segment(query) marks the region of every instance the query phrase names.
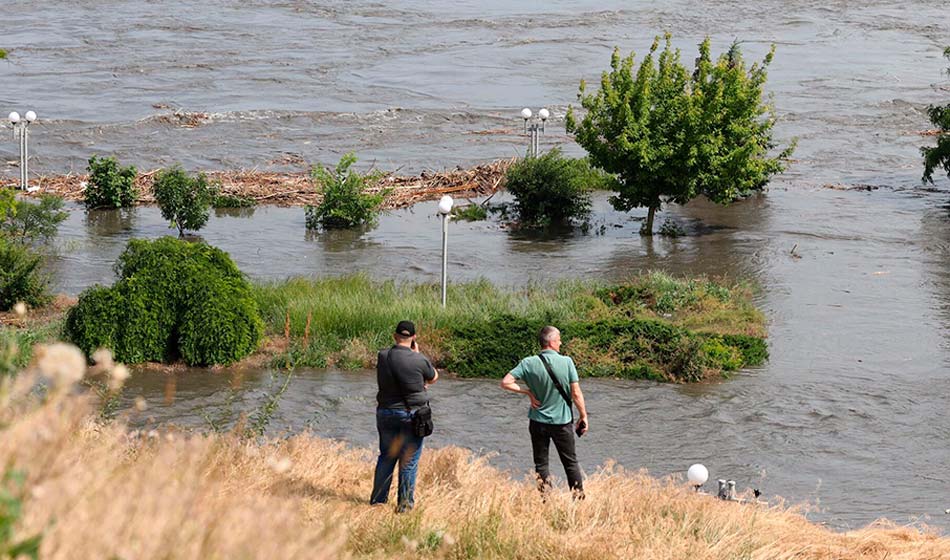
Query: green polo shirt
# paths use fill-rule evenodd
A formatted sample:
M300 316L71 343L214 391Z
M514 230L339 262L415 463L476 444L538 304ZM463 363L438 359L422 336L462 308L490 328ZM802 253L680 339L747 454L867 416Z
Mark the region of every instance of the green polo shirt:
M560 425L572 423L572 411L554 386L550 377L544 365L538 356L531 356L524 359L513 369L509 373L516 379L524 381L530 390L541 402L541 406L537 409L531 408L528 415L530 419L540 423ZM547 349L542 352L563 389L570 395L570 384L578 381L578 375L574 362L570 357L564 356L553 350Z

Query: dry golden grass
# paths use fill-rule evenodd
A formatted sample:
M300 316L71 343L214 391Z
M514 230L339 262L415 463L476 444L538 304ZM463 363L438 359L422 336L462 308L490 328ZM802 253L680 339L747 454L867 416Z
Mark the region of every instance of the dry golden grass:
M41 559L190 559L388 557L574 559L639 558L662 559L872 559L950 558L950 540L911 528L882 525L842 534L819 527L788 508L727 503L693 493L682 486L609 465L587 479L588 500L574 503L565 492L543 502L529 480L515 481L461 448L424 451L418 484L416 511L397 515L391 507L368 507L374 454L304 434L281 441L256 442L231 435L188 435L171 431L141 433L128 430L121 423L99 424L91 400L60 391L43 401L29 395L35 376L27 372L0 390L0 464L25 471L24 516L16 528L18 538L44 531Z

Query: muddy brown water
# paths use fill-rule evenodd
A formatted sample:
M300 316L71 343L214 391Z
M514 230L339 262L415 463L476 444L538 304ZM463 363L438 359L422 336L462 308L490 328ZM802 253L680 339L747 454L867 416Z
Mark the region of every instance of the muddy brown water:
M642 213L618 214L598 195L592 232L542 236L510 232L495 222L451 225L451 280L480 278L515 286L561 278L620 278L647 269L751 279L762 287L758 301L770 320L770 362L722 382L689 386L608 380L585 380L593 429L578 445L588 473L609 459L656 474L682 473L691 462L705 462L712 475L819 507L808 516L841 529L862 525L880 517L950 529L950 475L946 474L950 441L950 213L945 180L937 190L918 189L925 106L949 96L941 58L946 7L938 2L694 2L503 3L499 2L301 2L285 0L188 2L44 1L11 0L3 5L14 19L1 40L11 59L0 62L0 109L39 112L33 135L34 172L78 172L91 152L109 153L143 168L180 162L190 169L298 168L293 161L330 162L351 149L378 167L411 171L509 157L524 150L516 112L523 106L550 106L554 115L544 142L580 154L563 133L563 114L580 78L596 79L614 45L643 52L658 29L671 30L687 61L705 33L720 51L738 37L750 58L761 58L772 41L779 47L768 81L780 117L776 134L783 143L797 136L796 162L765 194L726 208L699 202L667 211L687 232L686 237L642 239L636 233ZM439 226L431 203L385 215L375 230L307 236L302 209L265 207L215 215L201 236L231 253L243 270L256 279L363 272L380 279L438 281ZM460 445L495 455L493 462L521 477L529 468L524 402L499 391L493 381L444 379L433 390L438 428L431 445ZM233 371L217 374L133 375L126 398L144 395L152 405L140 422L171 423L200 428L232 423L242 411L252 411L281 383L277 371ZM369 372L299 371L269 426L273 434L307 429L359 445L373 445L373 378ZM111 265L128 239L171 233L154 208L87 214L75 207L56 242L59 255L52 263L56 287L73 294L96 282L112 282ZM208 115L195 129L176 126L164 106ZM823 189L825 183L872 185L871 192ZM13 141L0 142L0 163L16 159Z

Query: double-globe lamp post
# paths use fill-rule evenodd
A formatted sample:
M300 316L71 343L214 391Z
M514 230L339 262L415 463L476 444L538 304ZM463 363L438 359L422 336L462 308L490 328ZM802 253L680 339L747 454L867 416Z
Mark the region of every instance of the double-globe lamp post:
M19 138L20 158L20 187L24 190L28 190L28 145L29 125L33 123L37 117L36 113L31 110L26 112L22 121L20 114L14 111L10 113L8 117L13 128L14 138Z
M439 203L438 210L442 220L442 254L441 301L442 307L445 308L447 299L447 247L448 223L451 217L451 212L454 202L451 196L444 194Z
M527 153L527 157L538 157L540 150L540 135L544 133L546 120L550 117L549 111L545 108L540 109L537 116L540 122L533 122L529 124L529 120L533 117L533 112L528 107L521 110L521 116L524 121L524 131L529 137L529 145Z

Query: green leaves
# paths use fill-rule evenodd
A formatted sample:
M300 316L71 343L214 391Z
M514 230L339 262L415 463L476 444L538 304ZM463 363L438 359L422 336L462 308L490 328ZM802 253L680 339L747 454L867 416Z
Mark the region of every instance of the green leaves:
M134 204L138 196L134 183L136 175L136 168L131 166L120 168L114 157L98 158L94 155L89 160L88 164L89 178L85 192L84 203L88 209L129 207Z
M584 220L589 216L591 204L590 191L608 187L610 180L603 173L591 168L587 159L567 158L556 148L538 157L530 157L519 161L510 167L506 175L506 189L516 198L516 206L522 225L531 227L570 222L574 220Z
M209 218L211 205L216 195L216 189L209 184L205 175L201 174L193 178L188 176L179 165L156 173L153 184L153 190L163 217L178 228L180 237L187 230L196 231L202 228L207 222Z
M774 119L771 106L762 100L767 68L773 57L774 48L761 63L746 67L737 42L714 63L711 58L709 38L699 46L700 55L691 74L681 63L679 50L673 49L668 33L659 52L660 38L656 39L634 75L634 54L621 58L619 50L614 49L609 70L602 74L600 88L591 94L581 82L578 97L584 112L580 120L571 106L567 119L567 129L588 152L593 165L617 176L619 185L611 202L620 211L646 206L649 212L643 233L652 234L653 213L669 202L684 204L701 194L719 203L728 203L763 188L773 174L781 172L794 146L790 146L774 157L770 157Z
M375 186L382 177L382 173L374 172L362 174L349 169L357 160L352 152L344 155L332 172L321 166L314 166L311 173L311 178L323 196L322 202L315 206L309 205L305 208L307 229L340 229L373 224L378 216L382 203L391 190L385 189L370 193L371 187Z
M168 236L154 241L132 240L114 267L121 279L112 287L95 286L82 293L77 304L68 313L63 334L88 355L101 347L113 349L116 359L126 363L183 359L187 364L201 366L232 363L255 351L263 332L263 326L248 283L226 253L203 243L189 243Z
M928 111L928 116L931 122L938 130L937 145L932 147L921 147L921 153L924 158L924 170L922 181L933 183L933 173L941 167L950 178L950 104L943 106L929 106ZM944 56L950 61L950 46L944 50ZM950 69L947 69L948 74L950 74Z
M26 539L15 541L13 528L22 516L22 490L25 480L25 476L23 472L8 468L3 475L0 487L0 559L13 559L25 557L37 560L39 556L39 548L42 541L42 533Z

